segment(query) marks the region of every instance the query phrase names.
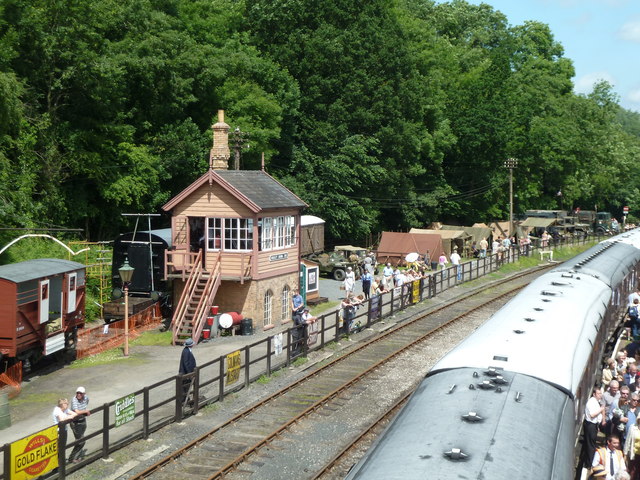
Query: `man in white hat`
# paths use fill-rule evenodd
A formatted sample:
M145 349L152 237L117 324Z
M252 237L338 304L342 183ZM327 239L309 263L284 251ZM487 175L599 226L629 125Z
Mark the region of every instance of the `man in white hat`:
M77 441L83 438L87 427L86 417L90 415L90 411L88 408L89 398L86 394L86 389L81 386L77 388L76 393L71 402L71 409L76 415L70 425L76 441ZM68 462L71 463L77 463L81 461L83 457L83 448L86 442L82 441L77 443L74 447L70 455Z

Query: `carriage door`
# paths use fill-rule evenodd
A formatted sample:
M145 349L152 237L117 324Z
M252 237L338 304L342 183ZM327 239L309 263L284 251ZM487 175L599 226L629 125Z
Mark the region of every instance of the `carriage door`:
M67 274L67 304L66 313L73 313L76 309L76 296L77 276L77 272Z
M49 319L49 296L50 298L49 280L41 280L39 283L39 323L41 324L47 322Z

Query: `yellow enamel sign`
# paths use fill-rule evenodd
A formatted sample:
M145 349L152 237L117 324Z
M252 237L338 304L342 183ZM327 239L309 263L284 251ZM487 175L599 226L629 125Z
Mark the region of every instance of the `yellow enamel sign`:
M30 436L12 443L10 449L11 465L10 478L16 480L30 479L38 477L58 467L58 427L54 425Z

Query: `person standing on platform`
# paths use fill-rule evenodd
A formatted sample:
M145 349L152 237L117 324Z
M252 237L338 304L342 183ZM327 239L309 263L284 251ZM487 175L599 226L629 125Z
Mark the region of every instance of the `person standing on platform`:
M606 411L604 405L600 404L602 397L602 392L601 388L597 387L592 390L592 395L587 402L585 408L583 425L584 437L584 455L583 459L584 465L588 468L593 466L593 460L596 448L596 443L599 425L604 427L606 419Z
M355 273L350 265L347 269L345 277L343 284L344 284L345 294L348 297L352 297L355 285Z
M292 319L295 325L296 321L296 317L302 315L304 307L304 302L303 298L299 293L299 292L296 288L293 292L291 303L292 313Z
M443 271L443 278L446 278L446 274L445 270L447 263L448 263L447 258L444 252L443 251L438 260L438 263L439 269Z
M488 247L488 243L486 239L482 238L479 243L479 257L482 258L486 258L487 251Z
M76 393L71 402L71 410L75 413L75 417L71 423L71 429L74 435L75 440L78 441L83 438L87 427L87 419L86 417L90 415L90 411L88 408L89 398L84 387L81 386L77 388ZM82 441L75 445L69 457L69 463L77 463L83 459L83 448L86 442Z
M382 285L382 289L387 291L393 287L393 277L394 271L389 262L383 269Z
M592 463L592 467L601 466L606 473L605 480L615 480L617 473L627 471L623 452L620 449L620 439L616 436L611 435L608 436L606 445L597 449L594 455Z
M52 414L53 418L54 424L58 425L60 422L73 419L76 415L73 411L69 409L69 403L66 398L62 398L58 400L57 405L54 409ZM64 428L66 429L66 424Z
M369 299L370 297L371 288L372 284L372 278L373 280L372 274L368 271L366 269L361 278L362 284L363 293L365 297L365 299Z
M189 338L185 341L180 360L179 373L181 375L187 375L193 373L196 367L196 361L191 349L194 345L193 338ZM185 378L183 381L183 401L186 402L192 381L192 378Z
M458 282L462 280L462 272L460 262L461 262L461 258L459 254L458 255L457 250L455 247L454 250L450 257L451 262L454 267L455 267L455 271L457 276L457 280Z

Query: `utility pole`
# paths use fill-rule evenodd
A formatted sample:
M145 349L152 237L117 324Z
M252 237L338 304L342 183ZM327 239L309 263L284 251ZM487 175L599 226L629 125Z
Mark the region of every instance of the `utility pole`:
M242 149L248 149L249 145L247 142L249 135L248 133L241 131L239 127L236 127L232 134L232 138L234 154L234 170L240 170L240 153Z
M510 236L513 236L515 231L514 221L513 214L513 170L518 166L518 160L514 158L508 158L504 163L504 167L509 169L509 207L510 211L509 216L509 232Z

